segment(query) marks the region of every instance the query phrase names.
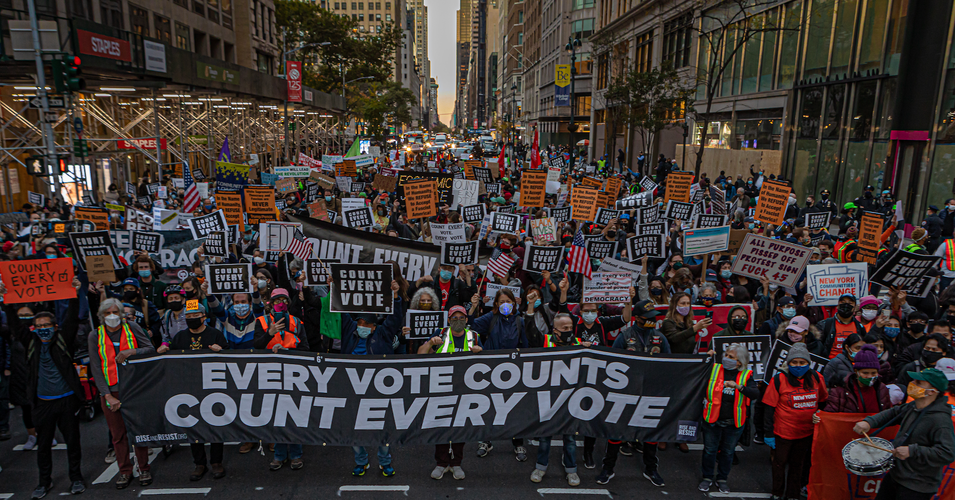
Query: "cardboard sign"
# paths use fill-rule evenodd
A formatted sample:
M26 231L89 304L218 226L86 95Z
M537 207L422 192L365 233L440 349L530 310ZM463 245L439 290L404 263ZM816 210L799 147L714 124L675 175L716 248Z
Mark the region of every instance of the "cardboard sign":
M227 233L222 231L212 231L207 236L203 245L205 254L212 257L219 257L226 258L229 254L227 240Z
M329 265L340 263L340 259L307 259L305 262L305 271L306 275L305 282L305 286L318 286L327 285L331 270Z
M447 326L447 311L433 311L413 310L409 309L406 313L405 325L409 326L411 331L407 338L415 340L425 340L429 339L440 330Z
M744 239L747 234L750 234L750 231L745 229L731 229L727 250L723 251L721 255L729 255L733 256L737 255L738 251L741 246Z
M585 278L581 305L582 304L594 303L603 304L630 303L629 289L631 286L632 279L630 273L601 273L593 273L590 279Z
M937 267L943 257L916 254L902 250L898 250L890 256L886 260L870 277L870 281L889 287L897 287L907 292L916 288L929 269Z
M763 381L767 383L772 383L772 379L776 374L780 373L785 366L789 351L792 347L792 344L776 339L771 350L766 362ZM828 363L829 359L810 353L810 358L809 365L811 369L817 371L821 375L824 369Z
M773 337L769 335L746 335L744 336L715 336L712 340L712 348L716 352L715 359L721 360L724 353L727 347L732 344L740 344L745 347L749 355L749 360L748 369L753 372L753 380L764 380L766 364L771 349Z
M794 288L797 280L805 268L811 255L808 247L772 239L749 233L743 241L732 268L732 273L759 279L765 276L771 282L776 283L783 287Z
M491 225L490 230L492 231L509 234L517 234L520 229L520 223L521 217L516 214L512 214L496 211L491 213Z
M543 207L546 194L546 190L547 172L542 170L540 171L527 171L523 173L520 183L520 206L533 207Z
M216 193L216 205L223 213L227 224L232 225L240 225L244 224L243 214L242 197L240 193L232 191L221 191Z
M333 280L330 292L330 311L342 313L358 313L391 314L394 300L391 285L393 279L393 268L391 264L330 264L332 272Z
M478 201L480 184L478 181L459 179L453 179L453 203L450 208L455 211L459 206L468 206L476 204Z
M473 241L469 242L441 243L440 265L451 265L456 266L461 264L468 265L476 264L478 261L478 253L479 241Z
M597 203L597 191L593 189L589 189L578 186L574 186L571 191L571 205L573 208L573 215L575 220L586 221L593 221L596 215Z
M523 270L527 271L540 272L548 271L552 273L557 272L563 260L563 246L541 246L525 243L525 251L523 259Z
M693 210L693 204L676 201L667 201L664 217L669 220L690 221Z
M785 220L785 215L788 204L789 196L791 189L787 184L770 180L764 180L761 187L756 211L755 219L765 223L769 223L777 226L782 224Z
M881 245L881 236L883 225L883 221L880 215L865 212L862 217L857 247L857 260L861 260L872 265L876 264L879 249Z
M689 172L672 172L666 176L666 185L664 202L675 201L686 203L690 203L690 187L694 178L694 174Z
M88 256L103 255L110 255L113 260L113 269L118 268L122 265L117 256L108 231L94 231L90 232L74 232L68 233L74 253L74 257L85 271L85 258Z
M686 230L684 233L684 240L683 249L684 255L692 256L717 253L724 251L728 248L731 228L728 226Z
M108 213L105 209L82 207L74 207L74 219L79 220L90 220L98 231L109 231L109 226Z
M318 171L311 171L309 175L309 179L315 182L325 190L329 190L333 188L336 184L334 178L323 174Z
M374 189L380 192L393 192L395 191L398 179L396 176L385 176L377 173L374 178L372 185Z
M132 231L131 238L131 249L137 251L144 251L152 254L159 253L163 245L163 236L158 233L152 232Z
M88 278L91 283L101 281L104 283L116 282L115 270L111 256L107 255L95 255L85 257L85 262Z
M0 261L0 278L8 291L3 297L3 302L7 304L14 304L32 302L42 302L75 298L77 295L72 283L74 276L72 258L58 258L56 259L36 259L9 261Z
M483 168L481 160L469 160L464 162L464 170L466 179L477 180L482 180L475 177L475 168ZM490 177L490 173L488 170L487 175L488 181L486 182L491 182Z
M632 263L641 260L643 256L662 258L666 258L665 247L665 237L660 234L647 234L643 235L638 235L627 239L628 257Z
M858 298L867 294L868 288L868 265L864 263L850 263L846 264L826 264L808 265L806 270L807 286L807 292L814 297L809 306L838 306L839 298L845 294L852 294Z
M228 224L222 209L217 210L217 211L207 215L194 217L189 220L189 227L195 240L206 238L212 231L219 231L223 232L227 231Z
M248 216L248 224L256 224L267 221L274 221L278 219L276 211L275 194L274 189L269 186L247 186L244 190L244 201L246 213Z
M252 276L252 263L238 264L229 264L207 264L205 267L205 275L209 283L209 294L219 294L252 293L253 291L250 277Z
M276 190L282 194L287 194L299 191L298 190L298 181L292 178L284 178L277 181L275 185Z
M355 229L360 229L370 227L375 225L373 213L370 207L365 206L357 209L349 210L343 210L343 220L345 226Z
M474 223L481 222L484 218L486 214L486 208L484 204L476 204L467 206L460 207L460 211L463 221L469 223Z
M556 241L555 223L554 218L549 218L535 219L528 220L528 232L535 242L551 242Z
M432 217L436 215L437 191L436 184L434 180L425 179L404 184L405 203L407 210L407 216L411 219Z
M829 228L830 222L831 212L827 211L823 212L806 213L804 217L805 221L805 228L810 229L814 229Z

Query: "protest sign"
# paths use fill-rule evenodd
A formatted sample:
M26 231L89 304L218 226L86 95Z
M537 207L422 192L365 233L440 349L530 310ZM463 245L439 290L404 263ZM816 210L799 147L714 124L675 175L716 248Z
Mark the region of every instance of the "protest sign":
M290 178L285 178L277 181L275 184L276 191L282 194L287 194L299 191L298 190L298 181L294 179Z
M399 200L403 201L407 194L405 190L405 184L423 179L434 181L434 186L431 190L432 194L435 198L434 202L440 205L446 204L450 207L453 201L453 188L454 176L450 173L423 173L408 171L399 171L397 178L397 191Z
M790 288L794 287L797 280L802 273L811 255L809 249L804 246L763 237L750 233L744 239L733 265L732 272L757 279L765 277L771 282Z
M416 310L408 309L406 313L405 323L411 330L407 338L414 340L428 340L440 330L447 326L447 311L432 311Z
M548 271L553 273L557 272L563 260L563 247L533 245L529 243L525 243L525 251L523 259L523 270L538 272Z
M636 236L649 235L657 235L666 236L667 232L667 222L659 222L647 224L641 224L636 226Z
M491 225L490 230L492 231L509 234L517 234L520 229L520 223L521 217L516 214L512 214L496 211L491 213Z
M252 263L238 264L233 264L207 264L205 267L205 275L209 283L209 294L218 294L253 293L251 282L252 270Z
M328 279L331 273L330 264L335 264L340 263L340 259L306 259L305 264L305 286L320 286L328 284Z
M831 212L827 211L822 212L806 213L804 217L805 221L805 228L810 229L817 229L828 228L830 223Z
M617 241L603 241L599 239L589 239L585 241L585 246L587 250L588 254L591 259L602 259L614 255L617 245Z
M543 207L546 194L547 171L539 170L541 171L527 171L523 173L520 182L520 202L519 206L534 207Z
M535 242L551 242L556 241L555 227L554 218L549 218L533 219L528 220L529 229L528 232Z
M641 176L639 183L642 188L646 192L652 192L656 190L658 186L656 182L652 178L648 176Z
M287 250L289 245L294 239L295 230L302 230L302 223L280 222L264 222L259 224L259 235L258 242L260 251L274 251L278 252Z
M789 351L792 347L792 344L776 339L767 358L763 381L767 383L771 383L773 377L782 371L782 368L786 366L786 361ZM821 375L825 367L828 363L829 359L810 353L810 358L809 365L811 369L817 371Z
M572 187L570 198L573 209L573 215L575 220L586 221L591 221L595 218L597 206L597 193L599 192L594 189L590 189L579 186Z
M598 208L595 219L595 223L599 225L607 225L610 221L615 219L619 217L621 211L613 210L601 207L602 208Z
M112 242L108 231L79 232L68 233L74 253L74 257L85 271L85 257L88 255L102 255L107 254L115 256ZM119 268L121 264L117 257L113 259L114 268Z
M615 177L609 177L606 181L606 192L615 200L622 186L622 179Z
M639 260L644 256L662 258L666 258L665 247L665 237L661 234L645 234L635 236L627 239L628 257L632 263Z
M221 257L225 258L229 256L227 237L227 233L222 231L211 231L206 237L204 243L204 254L213 257Z
M603 182L597 179L590 177L585 177L581 179L581 185L586 188L592 188L595 190L599 191L603 189Z
M355 161L351 159L345 159L340 163L335 165L335 176L338 177L353 178L357 176L357 166Z
M174 210L164 210L155 206L152 211L153 223L152 229L157 231L160 230L174 230L178 227L180 214Z
M215 169L216 177L216 190L241 191L248 183L251 166L246 165L217 161Z
M242 194L232 191L218 191L215 196L216 200L216 205L223 213L227 224L232 225L240 225L244 224L242 200Z
M628 273L598 273L592 273L591 279L585 279L581 304L595 303L600 304L613 303L629 303L631 299L629 293L632 281L632 276Z
M566 222L572 220L572 211L573 209L570 205L565 207L555 208L549 208L549 213L550 217L554 219L555 222Z
M217 211L207 215L194 217L189 220L189 227L194 238L198 240L206 237L210 233L214 231L227 231L228 224L222 209L217 210Z
M360 208L349 210L343 210L343 220L345 226L356 229L360 229L370 227L375 225L373 213L371 207L364 206Z
M474 170L476 168L482 168L482 160L468 160L463 162L463 166L466 178L466 179L477 180L483 180L476 177ZM487 172L488 178L487 182L491 182L490 177L490 171Z
M463 242L445 243L441 244L440 265L452 265L456 266L461 264L468 265L476 264L478 261L478 253L479 241L472 241L470 242Z
M724 251L728 248L730 233L730 226L727 226L698 229L691 229L684 232L683 254L691 256L710 254Z
M881 215L865 212L862 217L861 223L858 236L857 251L857 260L861 260L875 266L881 242L881 238L883 223Z
M808 265L806 269L807 287L807 292L814 297L809 306L836 306L841 296L845 294L851 294L857 298L867 295L868 287L868 265L864 263L849 263L847 264L828 264Z
M615 208L619 210L629 210L641 207L647 207L653 205L652 193L645 191L616 201Z
M44 195L30 191L28 191L28 202L41 208L45 203L45 195Z
M627 272L632 278L631 286L636 287L638 284L639 276L642 271L642 267L615 259L611 257L607 257L602 259L597 271L600 272L612 273L617 272Z
M158 253L163 245L163 238L161 234L153 232L132 231L131 248L136 251L144 251L148 253Z
M637 208L637 216L636 220L637 224L648 224L657 222L659 218L660 212L659 207L655 205L645 207Z
M744 239L747 234L750 234L750 231L745 229L731 229L727 249L720 254L733 256L737 255L738 251L741 246Z
M77 294L72 284L74 278L72 258L57 258L55 259L38 259L7 261L0 262L0 278L6 288L6 293L2 296L4 304L14 304L30 302L43 302L75 298Z
M491 306L498 291L502 289L506 289L511 291L515 297L521 297L521 287L517 286L509 286L488 282L486 286L486 292L484 298L484 302L485 306Z
M705 228L725 226L728 225L727 215L718 214L712 214L698 213L694 220L694 228Z
M716 352L715 359L721 360L727 346L735 343L743 345L749 353L749 360L748 369L753 372L753 380L759 381L763 379L765 375L766 361L771 350L773 337L769 335L745 335L741 336L716 336L712 338L712 349Z
M931 269L937 267L942 258L938 256L933 256L916 254L902 250L898 250L889 256L881 266L870 276L870 281L889 287L896 287L904 291L915 289L925 274Z
M355 197L353 198L342 198L341 201L342 211L356 210L362 208L366 206L366 198L361 198Z
M363 192L366 184L367 183L363 182L353 181L351 184L351 191L358 193Z
M281 167L274 167L273 173L281 179L290 178L308 178L312 169L308 166L283 166Z
M664 202L675 201L685 203L690 203L690 186L694 178L694 174L690 172L672 172L666 176L666 185Z
M126 181L125 182L125 191L128 197L132 198L136 198L137 196L137 191L136 186L132 182Z
M246 186L244 190L244 200L245 210L248 217L248 224L259 224L260 222L273 221L277 220L275 197L275 190L269 186Z
M672 201L667 202L664 217L669 220L678 220L688 222L691 220L691 216L694 206L690 203L686 203L670 200Z
M375 175L372 185L374 189L380 192L391 192L395 191L398 179L397 176L385 176L380 174Z
M480 184L478 181L459 179L453 179L453 204L449 209L454 210L461 206L470 206L477 203Z
M393 293L391 286L393 279L393 268L391 264L330 264L333 280L330 292L330 311L342 313L358 313L391 314L393 307Z
M158 192L162 184L158 183L151 183L147 185L147 190L148 194L152 195L158 193ZM181 184L182 179L178 179ZM181 168L181 165L176 165L180 168ZM175 179L173 179L175 185L176 184ZM183 186L174 186L180 188Z
M405 198L405 204L407 208L407 216L412 219L432 217L436 215L436 184L434 180L425 179L417 181L405 183L402 187Z
M773 224L777 226L782 224L785 220L785 215L791 190L788 184L770 180L764 180L758 196L755 219L765 223Z
M460 210L463 221L469 223L481 222L486 214L486 208L484 204L474 204L476 205L461 206Z
M432 243L439 246L443 243L461 243L466 241L465 228L465 223L450 223L444 224L430 223L432 238Z
M489 183L487 184L483 184L486 193L489 197L492 195L499 195L501 192L501 183Z
M110 283L116 281L115 269L110 255L93 255L85 257L85 263L88 279L92 284L100 281L104 283Z
M326 209L328 220L327 222L334 223L335 223L338 217L338 213L332 210L330 210Z
M336 185L341 193L352 193L352 184L353 182L351 178L338 176L340 177L336 177Z
M109 225L108 212L104 209L89 207L74 207L74 218L77 220L87 220L92 222L98 231L105 231L109 229Z

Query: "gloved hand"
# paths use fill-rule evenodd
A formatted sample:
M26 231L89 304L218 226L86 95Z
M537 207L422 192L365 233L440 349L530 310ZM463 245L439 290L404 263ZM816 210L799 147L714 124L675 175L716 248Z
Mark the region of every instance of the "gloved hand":
M773 437L765 437L764 439L764 443L772 449L774 450L776 446L775 443L775 438Z

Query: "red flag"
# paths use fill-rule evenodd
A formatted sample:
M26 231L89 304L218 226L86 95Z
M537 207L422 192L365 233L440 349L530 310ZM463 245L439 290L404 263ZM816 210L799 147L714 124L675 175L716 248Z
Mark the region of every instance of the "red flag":
M534 137L531 149L531 160L530 168L533 169L539 168L541 166L542 162L540 155L539 144L539 133L535 127Z
M505 170L505 160L506 162L505 152L506 146L502 147L500 155L498 159L499 171L501 178L506 177Z

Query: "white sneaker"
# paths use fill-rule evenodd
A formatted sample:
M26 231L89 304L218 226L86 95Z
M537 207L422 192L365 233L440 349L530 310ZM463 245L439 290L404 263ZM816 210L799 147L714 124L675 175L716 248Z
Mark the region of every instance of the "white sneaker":
M545 475L546 471L538 469L535 468L531 475L530 480L535 483L540 483Z
M456 480L463 480L465 477L465 473L461 467L459 466L453 466L452 469L453 474L453 478Z
M29 435L26 442L23 445L23 450L28 451L32 450L36 447L37 440L36 436L32 435Z
M579 486L580 482L580 479L577 473L568 473L566 476L567 481L569 486Z
M436 466L434 470L432 471L431 476L432 479L438 480L442 479L444 474L450 470L450 467Z

